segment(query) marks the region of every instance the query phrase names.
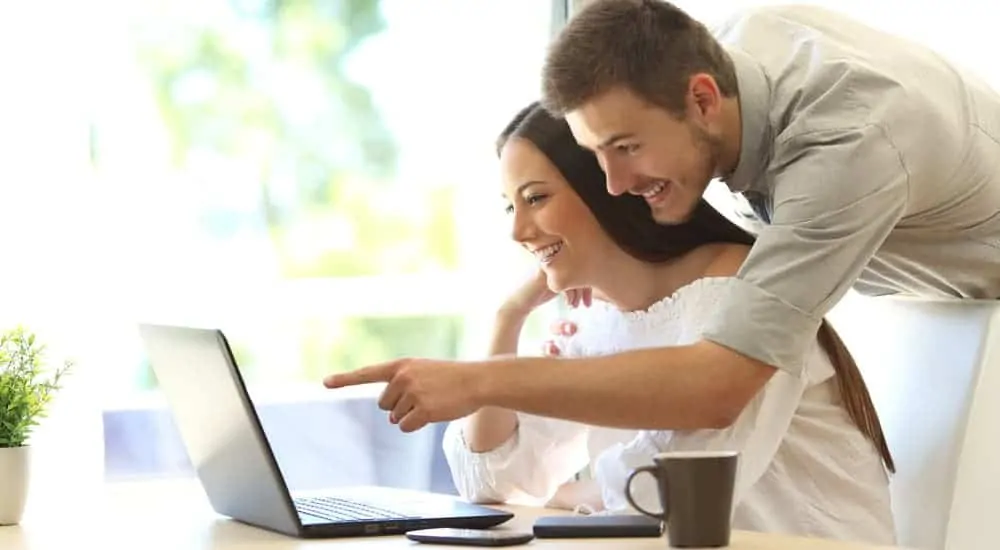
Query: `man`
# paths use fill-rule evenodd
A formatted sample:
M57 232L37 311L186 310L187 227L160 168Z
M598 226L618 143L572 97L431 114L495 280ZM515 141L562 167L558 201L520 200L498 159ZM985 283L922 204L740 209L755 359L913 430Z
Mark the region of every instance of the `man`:
M594 151L606 173L608 192L642 194L655 218L662 223L683 223L713 177L721 177L731 190L743 194L766 224L737 278L742 282L715 313L715 320L700 342L688 346L645 350L593 358L495 358L472 365L445 361L401 360L326 379L328 387L387 380L380 404L405 431L462 416L487 405L601 425L645 429L691 429L727 426L778 368L795 375L823 317L851 286L868 295L899 293L960 298L1000 298L1000 96L924 48L814 7L767 7L744 12L713 33L671 4L656 0L597 0L572 19L551 47L543 74L545 106L567 119L579 144Z

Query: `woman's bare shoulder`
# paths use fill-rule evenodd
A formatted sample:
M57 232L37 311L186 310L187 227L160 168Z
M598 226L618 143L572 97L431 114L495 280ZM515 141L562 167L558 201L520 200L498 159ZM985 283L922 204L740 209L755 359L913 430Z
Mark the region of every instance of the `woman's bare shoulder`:
M750 250L749 246L737 244L719 244L712 247L711 255L704 273L705 277L728 277L735 276L746 259Z

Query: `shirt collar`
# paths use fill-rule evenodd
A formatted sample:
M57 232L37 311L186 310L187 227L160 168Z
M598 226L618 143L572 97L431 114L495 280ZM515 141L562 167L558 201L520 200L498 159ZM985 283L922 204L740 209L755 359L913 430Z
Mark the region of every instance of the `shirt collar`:
M722 179L733 192L738 192L758 190L763 183L760 177L769 160L773 135L768 116L771 105L771 90L770 83L761 65L748 54L740 49L729 47L727 49L734 64L737 78L741 123L741 143L738 163L733 172Z

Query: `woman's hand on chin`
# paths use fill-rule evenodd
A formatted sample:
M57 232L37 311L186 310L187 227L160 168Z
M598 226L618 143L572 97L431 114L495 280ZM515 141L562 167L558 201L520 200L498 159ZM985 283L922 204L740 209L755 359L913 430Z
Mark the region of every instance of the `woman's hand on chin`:
M555 298L556 294L549 289L547 282L547 276L543 270L539 269L521 285L506 299L500 309L501 315L524 318L537 308Z
M500 312L505 315L526 317L537 308L550 301L558 295L549 288L546 273L540 268L509 295L500 308ZM574 288L564 292L567 304L574 309L581 306L588 307L592 304L592 290L588 288Z
M576 308L582 305L588 308L592 303L592 288L583 288L571 289L565 292L567 302L572 308Z

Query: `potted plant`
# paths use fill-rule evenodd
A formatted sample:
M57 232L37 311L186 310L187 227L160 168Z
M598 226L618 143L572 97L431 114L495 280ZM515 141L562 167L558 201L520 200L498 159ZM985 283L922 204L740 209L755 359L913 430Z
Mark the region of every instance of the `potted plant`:
M46 415L53 395L60 387L61 379L71 366L69 362L47 374L44 357L45 347L36 341L35 335L22 327L16 327L0 335L0 525L12 525L20 522L27 498L29 475L29 440L33 430Z

